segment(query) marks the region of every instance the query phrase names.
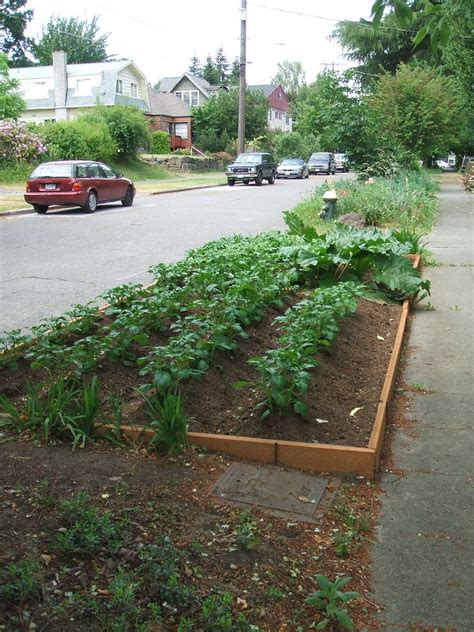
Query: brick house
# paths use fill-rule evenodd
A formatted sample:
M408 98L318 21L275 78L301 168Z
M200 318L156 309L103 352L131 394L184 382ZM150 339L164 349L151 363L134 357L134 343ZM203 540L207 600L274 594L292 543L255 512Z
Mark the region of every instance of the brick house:
M184 148L185 149L192 149L192 118L190 106L173 93L169 93L159 92L148 86L148 91L150 107L146 115L151 130L154 131L160 130L168 132L170 135L172 150Z

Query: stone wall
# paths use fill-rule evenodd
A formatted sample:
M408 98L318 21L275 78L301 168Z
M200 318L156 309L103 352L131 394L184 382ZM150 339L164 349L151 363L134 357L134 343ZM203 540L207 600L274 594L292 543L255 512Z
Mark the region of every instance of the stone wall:
M172 154L168 155L143 154L139 157L145 162L161 166L170 169L186 171L223 171L225 168L224 164L221 160L210 158L197 156L177 155Z

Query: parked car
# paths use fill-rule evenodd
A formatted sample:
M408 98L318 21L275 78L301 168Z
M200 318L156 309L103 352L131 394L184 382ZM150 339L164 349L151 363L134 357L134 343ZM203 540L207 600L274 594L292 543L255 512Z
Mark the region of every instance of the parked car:
M335 155L336 171L341 171L346 173L349 172L349 160L346 153L336 153Z
M238 181L242 182L247 185L251 182L255 182L257 186L261 185L265 178L269 184L274 184L276 176L277 166L273 157L270 153L262 152L249 152L240 154L233 163L229 164L226 171L227 181L229 186L233 186Z
M298 178L300 179L309 177L309 171L307 166L304 160L297 158L288 158L290 159L285 159L278 165L277 170L277 178Z
M88 213L94 212L99 204L108 202L121 201L123 206L132 206L136 190L132 181L118 173L106 164L94 161L71 160L42 163L34 170L28 179L24 198L27 203L31 204L37 213L44 214L51 205L81 206Z
M336 166L334 154L329 152L319 152L312 154L307 164L310 174L325 173L328 175L332 173L333 175L336 170Z
M474 167L474 156L469 156L465 155L462 160L460 170L463 171L470 167Z

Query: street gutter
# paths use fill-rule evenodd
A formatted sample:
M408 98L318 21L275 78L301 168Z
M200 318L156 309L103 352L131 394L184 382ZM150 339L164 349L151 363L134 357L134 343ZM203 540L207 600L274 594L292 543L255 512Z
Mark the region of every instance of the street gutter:
M207 185L203 185L192 187L192 186L184 188L175 189L171 189L166 191L159 191L147 193L139 196L144 197L149 195L153 196L194 190L198 190L214 188L228 186L224 183L221 184ZM21 215L30 214L35 212L33 208L24 208L20 209L16 209L8 211L0 211L0 219L4 217L9 217L17 215ZM63 209L69 207L64 207L58 206L58 209Z

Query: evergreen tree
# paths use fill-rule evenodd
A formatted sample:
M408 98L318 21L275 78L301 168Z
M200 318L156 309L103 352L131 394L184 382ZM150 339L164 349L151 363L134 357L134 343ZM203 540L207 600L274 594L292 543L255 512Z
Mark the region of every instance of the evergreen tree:
M240 75L240 61L238 57L236 57L233 62L232 65L229 77L229 84L232 85L236 85L239 83Z
M190 62L188 69L188 72L195 76L200 77L202 76L202 73L200 61L195 54L191 59Z
M217 51L214 62L216 70L218 71L219 75L218 83L225 85L228 83L228 78L229 64L221 46Z
M216 67L212 58L209 54L206 59L206 63L202 70L202 76L210 85L215 85L219 84L220 80L220 76L219 71Z

